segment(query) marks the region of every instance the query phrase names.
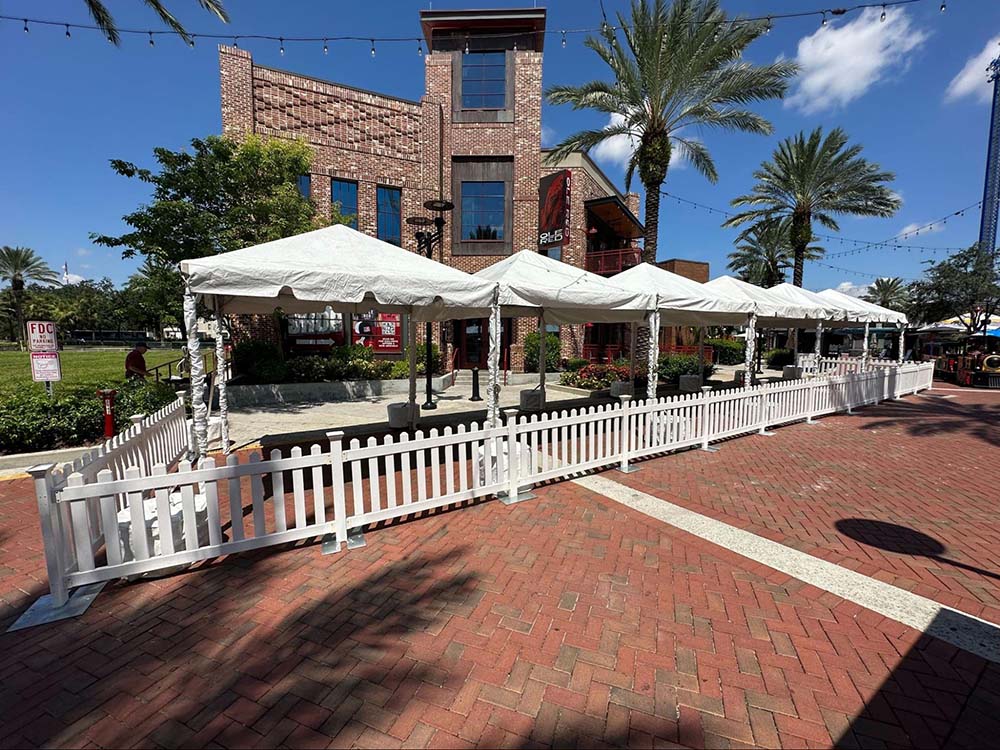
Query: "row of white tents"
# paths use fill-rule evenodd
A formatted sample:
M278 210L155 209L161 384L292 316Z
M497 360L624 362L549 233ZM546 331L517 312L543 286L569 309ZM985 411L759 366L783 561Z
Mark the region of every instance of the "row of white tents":
M746 326L746 373L752 372L756 327L816 327L818 350L822 326L879 323L905 325L905 315L830 290L814 293L785 283L766 290L727 276L702 284L645 263L608 279L525 249L473 275L339 225L227 253L183 262L180 267L186 286L184 306L192 363L191 371L194 426L198 452L204 456L208 443L207 407L204 400L205 375L196 334L197 299L214 309L220 327L225 314L272 313L277 307L288 313L318 312L330 306L336 312L360 314L373 311L408 314L413 322L489 317L487 412L490 424L498 424L499 372L501 317L536 317L541 331L546 324L601 323L630 323L658 331L660 326ZM416 325L407 325L410 372L409 397L411 415L416 415ZM648 361L648 397L656 396L657 336L651 336ZM228 448L226 385L220 377L218 385L223 447ZM222 361L222 336L216 337L217 357Z

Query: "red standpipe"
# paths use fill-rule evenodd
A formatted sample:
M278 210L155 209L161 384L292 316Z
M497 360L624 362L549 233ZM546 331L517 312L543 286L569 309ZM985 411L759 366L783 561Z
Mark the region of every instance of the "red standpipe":
M113 437L115 433L114 402L117 391L112 389L102 389L97 391L97 395L101 398L103 403L104 425L104 437L107 439Z

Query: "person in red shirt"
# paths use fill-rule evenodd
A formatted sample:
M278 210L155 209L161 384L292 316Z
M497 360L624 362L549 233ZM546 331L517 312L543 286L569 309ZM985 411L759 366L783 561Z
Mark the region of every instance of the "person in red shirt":
M132 351L130 351L125 360L125 375L126 379L141 379L149 376L144 357L149 348L142 342L136 344Z

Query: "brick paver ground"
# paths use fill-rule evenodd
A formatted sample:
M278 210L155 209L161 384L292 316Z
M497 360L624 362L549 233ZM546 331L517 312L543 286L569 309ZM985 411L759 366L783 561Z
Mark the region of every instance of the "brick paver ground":
M1000 622L1000 392L972 392L947 389L820 420L817 425L796 425L776 430L773 436L726 441L717 454L693 451L643 464L640 472L618 478L621 482L989 620Z
M627 509L568 482L539 489L537 500L509 507L486 502L372 531L364 548L324 558L315 544L232 557L165 579L110 585L81 619L0 636L0 745L246 747L649 746L882 747L981 746L1000 733L1000 667ZM718 455L688 453L649 461L629 481L663 476L657 491L676 490L695 461L731 459L721 484L752 469L741 445L760 445L822 430L830 447L870 439L875 449L855 455L855 473L880 476L889 487L941 455L957 439L979 459L965 458L958 471L995 461L995 445L945 432L910 438L907 462L893 461L889 427L870 428L897 404L854 419L831 418L821 427L790 427L773 437L729 441ZM44 587L43 565L29 482L0 481L0 625L7 625ZM960 496L957 515L979 512L978 535L991 519L968 495ZM788 450L783 467L800 482L804 450ZM966 541L960 560L982 567L989 553ZM771 491L776 507L785 501L778 482Z

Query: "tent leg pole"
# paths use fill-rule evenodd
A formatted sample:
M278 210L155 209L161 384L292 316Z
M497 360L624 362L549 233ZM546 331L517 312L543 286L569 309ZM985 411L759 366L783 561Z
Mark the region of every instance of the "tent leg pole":
M539 361L538 365L539 375L539 387L541 395L541 407L544 411L546 403L546 376L547 354L547 333L543 314L539 314L537 327L539 338Z
M416 359L417 355L416 346L416 327L411 310L407 323L407 331L408 343L407 348L409 372L409 387L408 392L409 410L409 421L412 429L416 429L417 419L417 384Z
M228 456L230 451L228 412L227 383L228 372L225 357L225 345L223 337L224 323L224 318L221 305L217 297L215 303L216 338L215 347L215 379L219 402L219 414L221 422L220 437L221 447L224 455Z
M755 313L750 313L748 316L745 334L745 371L744 386L748 387L753 385L755 380L754 374L755 366L755 362L754 358L756 346L756 327L757 317Z
M188 354L190 361L192 418L195 440L196 455L194 458L199 460L207 454L208 436L208 410L205 400L205 373L204 360L201 355L197 327L197 305L195 293L186 285L183 303L183 308L188 340Z
M705 379L704 375L705 371L705 349L706 327L702 326L699 330L699 344L698 351L699 373L699 380L700 386L705 386Z
M499 408L498 403L500 386L499 381L500 329L501 325L500 314L500 307L497 294L495 291L489 322L489 342L488 357L489 379L487 397L487 414L489 427L497 427L499 420Z
M634 398L635 392L635 383L637 336L637 332L638 326L637 322L633 321L630 324L630 353L629 372L630 388Z
M658 373L659 348L658 345L660 328L659 319L659 310L655 310L650 313L648 321L649 333L649 343L647 365L647 398L651 401L656 399Z

